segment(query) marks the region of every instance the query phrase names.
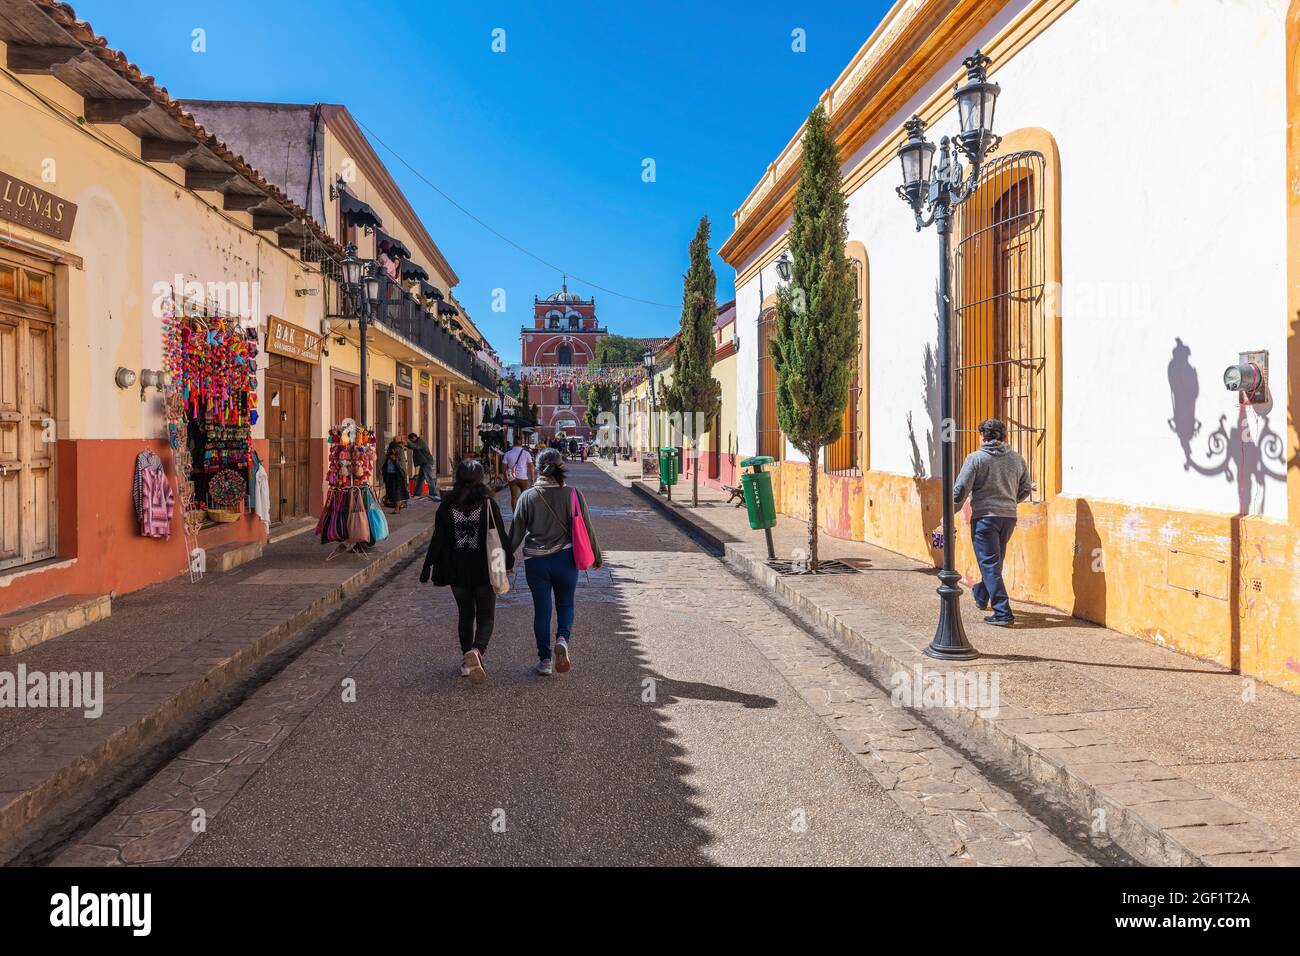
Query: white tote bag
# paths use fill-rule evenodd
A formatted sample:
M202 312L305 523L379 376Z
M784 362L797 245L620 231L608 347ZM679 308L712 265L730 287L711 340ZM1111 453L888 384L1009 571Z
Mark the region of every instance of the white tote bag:
M499 534L496 532L490 500L484 502L484 506L487 510L487 537L486 548L489 577L492 588L497 595L503 595L509 592L510 586L505 550L501 547Z

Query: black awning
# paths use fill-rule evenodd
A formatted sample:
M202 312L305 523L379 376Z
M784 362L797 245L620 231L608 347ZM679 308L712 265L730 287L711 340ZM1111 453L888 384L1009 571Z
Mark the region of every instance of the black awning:
M376 249L382 252L386 248L390 258L397 258L409 261L410 255L409 249L399 240L380 230L377 234Z
M422 267L408 259L402 262L399 274L403 280L417 280L423 282L428 279L428 272Z
M421 293L426 299L443 300L443 293L436 287L424 279L419 280L419 288Z
M437 311L439 315L458 315L459 311L456 307L440 299L437 304Z
M358 199L345 189L341 188L338 191L341 214L349 225L367 227L377 229L382 226L382 220L372 207Z

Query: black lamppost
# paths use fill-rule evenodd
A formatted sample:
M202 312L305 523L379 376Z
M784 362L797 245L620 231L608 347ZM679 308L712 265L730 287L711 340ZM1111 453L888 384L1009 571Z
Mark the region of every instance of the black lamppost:
M368 428L367 374L368 368L368 326L378 312L382 284L381 269L376 262L358 259L354 243L345 247L345 256L340 263L344 289L348 299L347 307L349 316L357 320L359 328L360 373L359 427Z
M916 114L903 126L908 139L897 149L904 177L897 194L913 208L917 231L935 224L940 240L938 307L939 321L939 381L941 392L941 436L943 516L943 567L939 574L940 615L934 639L925 651L928 656L949 660L969 660L979 656L966 637L960 611L960 575L955 571L953 550L955 454L954 384L952 370L952 334L950 290L950 236L954 210L974 192L982 161L997 147L1001 139L992 132L994 110L1000 87L986 78L991 59L978 50L963 62L967 72L966 82L954 90L961 130L954 143L946 136L940 140L940 163L936 174L932 176L935 145L924 138L926 123ZM971 164L969 177L965 176L957 152L964 154Z
M650 438L652 447L651 451L657 458L658 454L658 447L656 439L657 423L657 398L655 394L655 355L653 349L646 349L643 353L643 363L647 371L651 416ZM659 490L661 494L665 487L662 481L661 474Z

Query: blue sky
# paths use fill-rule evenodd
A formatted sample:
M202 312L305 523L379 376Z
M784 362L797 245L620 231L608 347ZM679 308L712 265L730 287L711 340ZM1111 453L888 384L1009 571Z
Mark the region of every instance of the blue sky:
M544 265L494 236L441 197L384 147L375 147L461 279L456 294L507 362L518 360L520 326L531 319L532 297L556 290L566 269L571 290L597 297L598 313L612 331L632 335L668 334L677 327L688 244L701 214L711 217L714 250L731 234L731 213L889 7L887 0L806 5L760 2L448 3L362 4L340 0L235 0L161 3L156 0L77 0L75 11L177 97L342 103L384 143L465 208L557 269ZM717 258L720 301L732 297L734 272ZM206 30L206 53L192 52L192 30ZM506 312L491 311L495 288L505 289ZM792 51L794 29L805 30L806 52ZM493 30L504 29L505 53L492 51ZM654 160L655 182L641 178L646 158Z

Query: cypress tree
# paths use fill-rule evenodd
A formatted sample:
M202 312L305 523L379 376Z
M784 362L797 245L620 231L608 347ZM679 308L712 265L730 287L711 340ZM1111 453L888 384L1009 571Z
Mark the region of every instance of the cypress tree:
M683 304L671 385L661 390L664 404L670 412L679 415L685 437L689 440L694 464L692 471L692 505L698 507L699 450L700 433L719 412L721 400L721 384L713 378L714 343L714 323L716 315L716 279L709 253L710 223L705 215L700 219L696 234L689 246L689 268L684 277Z
M792 265L790 282L778 290L775 327L769 344L777 380L777 419L782 432L809 460L807 551L810 570L817 570L817 530L818 454L839 437L859 337L853 309L854 282L844 248L847 240L846 203L842 190L841 159L822 105L809 115L802 141L802 170L796 192L789 238Z

